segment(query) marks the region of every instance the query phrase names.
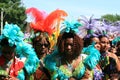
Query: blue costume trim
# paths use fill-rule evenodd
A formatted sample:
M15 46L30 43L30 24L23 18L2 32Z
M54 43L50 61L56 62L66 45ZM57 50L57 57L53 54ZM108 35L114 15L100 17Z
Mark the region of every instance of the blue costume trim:
M4 27L4 28L0 37L0 41L1 40L5 38L7 38L9 43L9 47L10 46L16 45L16 49L15 53L16 51L16 56L20 58L24 58L25 56L26 60L25 62L24 65L25 63L24 67L28 75L29 75L33 74L36 70L39 64L39 60L33 48L30 44L26 43L23 41L24 35L20 29L20 27L16 25L12 24L6 24ZM19 80L25 80L25 74L24 70L21 70L18 75L17 78L18 76Z

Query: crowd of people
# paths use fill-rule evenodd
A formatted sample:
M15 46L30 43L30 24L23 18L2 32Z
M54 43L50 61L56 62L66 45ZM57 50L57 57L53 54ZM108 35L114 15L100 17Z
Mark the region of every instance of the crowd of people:
M48 14L44 12L46 11L41 11L33 7L26 10L26 14L30 14L30 15L35 18L30 23L29 31L24 33L21 31L20 27L14 24L5 24L4 28L1 35L0 36L0 80L119 80L120 78L120 46L119 27L120 27L109 24L104 21L97 20L93 19L92 18L88 19L83 16L78 21L78 19L70 21L65 18L69 15L63 10L58 9Z

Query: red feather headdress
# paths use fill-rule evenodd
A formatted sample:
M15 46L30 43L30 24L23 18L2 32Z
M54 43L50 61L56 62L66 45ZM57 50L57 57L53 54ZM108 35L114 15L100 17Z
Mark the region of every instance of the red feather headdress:
M67 13L65 11L61 10L58 9L49 14L47 14L43 11L41 11L37 9L32 7L32 8L27 9L26 12L27 14L31 14L32 16L33 18L34 16L34 21L30 23L30 25L34 30L35 31L46 32L50 35L55 31L60 23L61 20L63 20L63 17L67 16Z

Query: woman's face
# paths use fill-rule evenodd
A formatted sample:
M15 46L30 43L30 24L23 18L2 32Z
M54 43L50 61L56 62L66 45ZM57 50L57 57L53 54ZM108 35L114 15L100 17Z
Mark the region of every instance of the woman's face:
M110 43L107 37L102 37L100 40L101 49L99 50L102 52L106 52L110 47Z
M44 55L42 54L47 54L49 49L49 45L45 38L42 39L35 44L37 45L34 46L37 54L40 59L40 56Z
M91 41L95 42L95 48L99 50L100 50L100 46L101 48L100 43L100 42L99 38L95 37L91 39L93 40Z
M6 46L2 46L1 49L2 54L7 60L11 60L12 59L14 55L15 47Z
M64 45L65 47L65 53L71 55L73 54L73 38L67 38L65 41Z
M99 43L99 41L100 43L99 38L95 37L91 39L93 40L92 41L96 43Z

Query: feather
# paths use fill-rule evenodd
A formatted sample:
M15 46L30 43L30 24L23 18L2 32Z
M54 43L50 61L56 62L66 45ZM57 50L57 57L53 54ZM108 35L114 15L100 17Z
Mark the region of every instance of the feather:
M37 9L32 7L33 8L28 8L26 11L27 14L31 14L34 18L34 21L30 23L30 25L34 30L42 32L46 32L50 35L54 32L56 28L54 28L59 26L57 25L59 25L61 20L63 20L62 16L63 17L68 15L67 14L65 11L61 10L58 9L49 14L47 14L43 11L41 11Z
M80 21L83 25L83 26L79 28L79 34L77 34L83 38L86 37L88 37L93 34L93 29L92 31L93 27L93 21L92 17L94 16L92 16L88 19L87 17L83 16L81 16Z
M67 13L65 11L61 10L58 9L54 11L49 14L47 14L43 11L39 11L38 9L34 8L30 8L26 10L27 15L29 13L30 14L31 13L34 18L34 21L30 23L30 25L34 30L35 33L36 31L39 32L47 32L48 36L49 34L49 39L51 44L51 48L55 45L58 35L59 37L60 29L60 23L63 19L64 21L64 18L62 18L67 16Z
M54 32L56 25L60 25L59 24L59 22L64 19L62 17L68 16L67 15L67 13L65 11L57 9L57 10L54 11L48 15L44 22L45 32L48 32L48 34L52 34ZM58 27L60 26L56 26Z
M50 36L49 35L49 40L51 44L51 48L53 48L57 41L58 35L59 37L60 29L60 24L61 20L65 20L61 17L63 17L67 16L67 13L65 11L61 10L58 10L58 9L54 11L48 15L44 22L44 26L45 30L44 28L45 32L49 32L48 33ZM52 34L53 35L51 35L51 34Z
M47 15L48 14L43 11L41 11L33 7L32 8L28 8L26 11L26 13L32 16L33 20L30 24L31 27L36 31L44 31L43 24L44 26L44 21L47 16Z

